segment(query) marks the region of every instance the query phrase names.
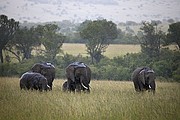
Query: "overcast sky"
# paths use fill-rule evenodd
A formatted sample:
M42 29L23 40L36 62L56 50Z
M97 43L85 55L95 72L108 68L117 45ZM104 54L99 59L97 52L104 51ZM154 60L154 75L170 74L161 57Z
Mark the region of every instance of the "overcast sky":
M143 20L149 21L152 20L161 20L166 19L166 20L171 18L173 19L180 20L180 0L0 0L0 14L4 14L11 18L15 18L14 19L19 21L40 22L55 21L70 20L76 22L81 22L87 19L98 19L102 18L116 22L120 22L131 21L141 22Z

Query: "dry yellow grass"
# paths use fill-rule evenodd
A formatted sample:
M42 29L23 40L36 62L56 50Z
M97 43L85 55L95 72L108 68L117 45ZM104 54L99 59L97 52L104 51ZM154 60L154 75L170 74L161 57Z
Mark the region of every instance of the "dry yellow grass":
M121 81L91 81L91 94L86 94L82 93L80 94L66 93L62 92L61 87L64 81L65 80L56 79L54 82L54 87L52 91L44 92L32 91L28 91L20 90L19 85L19 78L10 78L0 78L0 120L37 120L41 119L46 120L154 120L179 120L180 118L180 83L175 83L157 82L157 91L155 95L151 93L146 92L142 94L135 93L132 82Z
M109 46L104 54L106 56L110 58L112 58L118 56L122 56L128 53L137 53L141 51L141 49L140 45L129 45L123 44L125 45L117 44L113 44L109 45Z
M141 49L140 45L136 45L120 44L110 44L106 50L106 52L102 54L110 58L113 58L114 57L126 55L128 53L137 53L141 51ZM78 56L80 54L83 56L89 56L86 51L86 47L85 44L78 44L68 43L64 43L62 47L62 49L64 52L65 53L72 54L70 55ZM177 45L170 45L165 47L168 47L173 50L177 50L177 48L178 50Z
M64 52L65 53L71 54L75 56L79 55L80 54L84 56L87 56L88 55L86 51L86 47L85 44L76 44L68 43L64 43L62 47L62 49Z
M140 52L141 48L140 49L140 45L126 45L116 44L112 44L107 47L109 48L107 48L105 53L102 53L106 56L110 58L112 58L116 56L120 56L124 55L128 53L136 53ZM62 47L62 49L64 52L65 53L71 54L75 56L79 55L80 53L83 56L88 56L87 51L86 53L86 48L85 44L78 44L64 43Z

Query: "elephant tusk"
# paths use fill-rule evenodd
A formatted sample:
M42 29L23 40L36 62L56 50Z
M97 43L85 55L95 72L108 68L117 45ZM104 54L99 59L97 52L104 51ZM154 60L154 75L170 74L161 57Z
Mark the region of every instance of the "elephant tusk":
M139 74L143 73L145 70L144 69L140 71Z
M50 89L50 87L51 86L47 85L47 88Z
M84 86L82 82L81 85L86 89L88 89L88 87Z
M149 70L146 72L153 73L155 72L153 70Z

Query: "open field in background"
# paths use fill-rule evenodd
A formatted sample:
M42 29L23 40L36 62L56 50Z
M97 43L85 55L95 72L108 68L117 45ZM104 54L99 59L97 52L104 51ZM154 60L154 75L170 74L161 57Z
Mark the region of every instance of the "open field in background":
M128 53L137 53L141 51L141 49L140 45L131 45L123 44L125 45L121 44L112 44L107 47L109 48L107 48L105 53L103 54L106 56L110 58L114 58L113 57L126 55Z
M140 45L124 44L110 44L106 50L107 51L102 54L110 58L113 58L114 57L126 55L128 53L137 53L141 51L141 49ZM86 51L86 47L85 44L75 43L63 43L62 49L65 55L66 53L69 54L70 54L74 56L78 56L79 54L83 56L83 57L88 56L89 56ZM169 45L168 47L173 50L178 50L177 45ZM15 56L11 54L13 53L5 52L3 53L4 57L9 54L9 55L14 57ZM32 53L32 55L36 55L35 56L39 54L40 53L35 50L33 50ZM18 62L17 59L13 58L12 59L13 62ZM45 49L43 45L37 49L43 49L43 50ZM61 53L57 55L62 55Z
M143 93L136 93L133 86L132 82L128 82L120 81L122 82L110 81L92 81L90 85L91 85L91 94L86 94L82 93L80 94L66 93L62 92L61 87L64 81L56 79L54 82L54 87L52 91L44 92L40 93L39 91L20 91L19 84L19 78L10 78L6 77L4 78L0 78L0 120L40 120L38 119L47 120L180 120L180 83L175 83L157 82L157 90L155 95L147 92Z
M106 50L106 52L102 54L110 58L114 58L113 57L126 55L128 53L137 53L141 51L141 49L140 45L136 45L122 44L110 44ZM71 54L75 56L79 55L80 53L83 56L88 56L87 51L86 53L86 48L85 44L80 44L68 43L64 43L62 47L62 49L64 52L65 53ZM169 45L168 47L173 50L176 50L177 48L177 46L175 45Z
M137 53L141 51L141 49L140 45L134 45L118 44L112 44L107 47L109 48L107 48L105 53L102 54L110 58L112 58L116 56L122 56L128 53ZM87 51L86 53L86 48L85 44L78 44L68 43L64 43L62 47L62 49L64 52L65 53L71 54L75 56L79 55L80 53L83 56L88 56Z

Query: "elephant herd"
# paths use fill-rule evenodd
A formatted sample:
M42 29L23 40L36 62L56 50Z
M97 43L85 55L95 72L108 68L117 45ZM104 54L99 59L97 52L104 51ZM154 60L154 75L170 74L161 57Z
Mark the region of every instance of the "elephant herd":
M35 63L37 64L33 65L31 69L23 74L20 79L20 88L22 89L29 90L36 90L43 91L52 90L53 84L53 82L55 78L55 67L53 64L49 63ZM66 91L73 92L79 92L83 91L89 93L90 91L90 87L91 73L91 69L85 63L81 62L73 62L67 66L65 70L65 74L67 79L68 80L64 82L62 86L62 89L65 93ZM148 90L149 91L153 91L154 94L155 92L156 85L155 82L155 73L152 68L146 67L139 67L134 70L132 74L131 79L133 81L134 85L135 91L139 92Z
M53 65L50 63L36 63L31 69L31 70L23 74L20 79L20 87L21 89L25 89L29 90L29 89L33 90L33 89L42 91L45 90L52 90L52 84L55 77L55 69L54 65Z

